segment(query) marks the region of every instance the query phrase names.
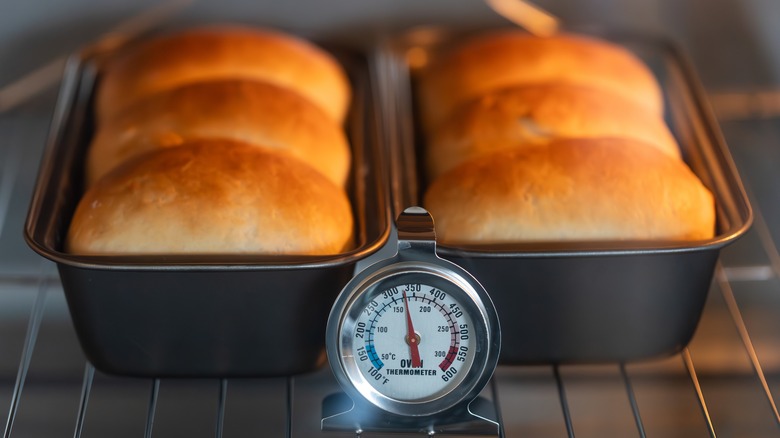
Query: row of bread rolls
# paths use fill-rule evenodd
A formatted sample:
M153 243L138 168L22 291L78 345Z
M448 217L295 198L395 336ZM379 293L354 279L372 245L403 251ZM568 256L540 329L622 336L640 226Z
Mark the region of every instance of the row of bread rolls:
M660 88L651 71L627 49L595 38L563 34L546 38L535 37L514 29L476 36L439 57L422 73L419 85L421 116L426 136L426 165L429 184L423 202L435 218L439 240L449 244L496 244L535 241L590 240L697 240L712 237L716 223L713 196L682 160L678 145L663 119L663 102Z
M85 182L87 189L74 214L66 241L66 250L81 254L185 254L208 253L295 254L334 254L347 250L352 243L353 224L352 209L345 188L351 162L350 148L342 127L351 93L347 75L330 54L306 41L274 31L231 26L201 28L158 36L121 51L102 68L96 99L96 130L87 155Z

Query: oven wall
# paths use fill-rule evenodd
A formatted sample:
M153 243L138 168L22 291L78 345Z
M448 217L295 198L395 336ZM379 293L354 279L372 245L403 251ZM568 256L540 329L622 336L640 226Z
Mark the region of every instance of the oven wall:
M707 82L718 86L778 83L780 67L780 32L780 8L775 0L537 0L538 4L563 18L566 23L577 25L595 23L610 28L626 28L653 33L670 34L690 48ZM213 1L192 1L184 12L173 18L176 23L189 23L209 20L269 23L309 34L351 39L370 40L363 37L425 23L468 24L492 23L502 21L480 0L290 0L281 2L242 0ZM1 0L0 10L0 87L56 56L67 53L111 28L124 19L160 2L151 0L103 0L98 2L86 0ZM767 66L756 66L760 59L767 60ZM734 69L751 71L736 73Z

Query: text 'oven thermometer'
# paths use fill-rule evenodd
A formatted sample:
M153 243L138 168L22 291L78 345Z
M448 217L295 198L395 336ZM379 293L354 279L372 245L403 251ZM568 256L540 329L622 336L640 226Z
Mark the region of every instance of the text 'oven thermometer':
M428 212L416 206L405 210L397 219L398 249L397 255L369 266L353 278L341 292L329 316L326 343L330 366L348 398L338 394L323 401L323 430L339 430L421 433L429 435L448 432L500 435L500 427L493 404L478 396L494 373L500 348L500 331L496 311L484 288L464 269L437 256L433 220Z

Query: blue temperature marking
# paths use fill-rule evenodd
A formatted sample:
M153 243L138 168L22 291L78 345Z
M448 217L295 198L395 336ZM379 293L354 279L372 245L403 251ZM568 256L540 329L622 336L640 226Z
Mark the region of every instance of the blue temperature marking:
M374 345L370 343L366 345L366 349L369 358L376 370L381 370L384 365L377 354Z

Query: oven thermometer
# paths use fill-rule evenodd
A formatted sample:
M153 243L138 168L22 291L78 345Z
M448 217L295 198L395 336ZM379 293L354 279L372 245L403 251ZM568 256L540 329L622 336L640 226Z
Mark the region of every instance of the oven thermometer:
M323 429L345 429L387 431L416 431L434 434L441 431L461 430L468 425L473 433L494 433L498 423L480 424L485 414L475 414L472 404L489 380L496 367L500 346L500 333L497 315L491 300L478 281L460 267L436 256L432 217L423 208L411 207L398 217L398 251L395 256L371 265L353 278L342 291L330 313L326 334L326 344L330 365L340 385L353 403L343 412L332 415L324 412ZM324 405L322 410L332 409Z

